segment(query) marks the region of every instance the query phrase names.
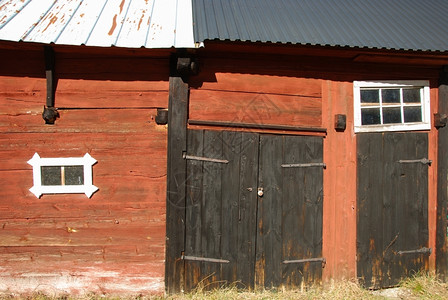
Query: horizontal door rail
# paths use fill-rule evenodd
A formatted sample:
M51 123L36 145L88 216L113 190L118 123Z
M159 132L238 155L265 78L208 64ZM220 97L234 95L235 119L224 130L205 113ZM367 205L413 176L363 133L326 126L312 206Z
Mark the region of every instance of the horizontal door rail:
M193 256L182 255L181 258L184 260L195 261L199 261L217 263L227 263L231 262L229 260L212 258L201 257L197 257Z
M227 164L230 162L227 160L219 159L203 157L188 155L184 154L184 159L191 160L204 161L208 162L212 162L219 163Z
M191 120L192 119L188 120L188 125L218 126L223 127L245 128L260 129L282 130L287 131L292 131L315 132L320 132L325 133L327 132L326 128L310 127L299 127L283 125L267 124L245 123L224 122L220 121Z
M423 159L407 160L400 160L397 162L402 163L419 163L429 165L431 165L432 162L433 161L426 158L421 158Z
M281 167L286 168L296 168L313 167L321 167L326 168L326 164L324 163L300 163L296 164L282 164Z
M414 250L410 250L400 251L397 252L398 255L413 254L425 254L430 255L432 252L432 250L433 249L424 247L419 249Z

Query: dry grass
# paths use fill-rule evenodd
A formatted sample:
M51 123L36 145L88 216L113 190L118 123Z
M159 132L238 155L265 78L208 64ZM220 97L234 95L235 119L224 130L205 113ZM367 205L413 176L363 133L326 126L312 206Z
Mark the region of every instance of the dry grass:
M404 289L408 290L412 295L416 299L448 299L448 283L437 279L434 275L423 274L419 274L411 278L406 280L402 282L400 286Z
M232 286L211 291L207 291L200 287L195 291L190 293L173 295L164 297L160 296L146 296L128 297L124 299L147 300L197 300L201 299L214 300L244 300L248 299L252 300L283 300L318 299L327 300L350 299L444 299L448 299L448 283L440 281L433 275L419 274L411 278L403 281L398 288L372 292L361 288L355 281L342 281L336 282L322 286L312 287L305 290L275 290L252 292L239 290L234 286ZM57 299L64 300L75 299L80 300L121 299L118 297L110 297L91 294L80 297L64 296L52 297L39 293L31 295L24 295L17 297L10 295L0 295L0 300L24 299L29 300L53 300Z
M158 299L175 300L197 300L201 299L220 300L244 300L248 299L265 300L272 300L318 299L328 300L343 299L385 299L371 294L370 292L362 288L354 282L350 281L345 281L324 286L326 287L313 287L306 290L270 290L251 292L238 290L237 288L233 287L223 288L212 291L206 291L199 289L191 293L171 296Z

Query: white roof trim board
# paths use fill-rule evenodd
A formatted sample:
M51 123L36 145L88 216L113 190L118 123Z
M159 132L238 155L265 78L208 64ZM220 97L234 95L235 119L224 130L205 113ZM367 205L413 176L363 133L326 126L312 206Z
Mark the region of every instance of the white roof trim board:
M194 48L192 6L191 0L0 0L0 40L34 42L48 44L79 45L108 47L113 46L129 48Z

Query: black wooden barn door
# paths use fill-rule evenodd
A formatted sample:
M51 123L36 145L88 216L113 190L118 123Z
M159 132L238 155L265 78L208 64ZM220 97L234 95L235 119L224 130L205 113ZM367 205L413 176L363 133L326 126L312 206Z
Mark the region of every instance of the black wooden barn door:
M256 207L257 197L256 193L258 165L258 135L249 133L194 130L188 130L187 175L186 224L185 267L185 286L187 291L194 288L200 283L210 289L226 283L238 282L244 287L253 287L255 245Z
M377 288L394 286L404 277L428 268L428 257L430 253L428 246L428 167L430 163L428 159L428 138L426 133L371 133L359 134L357 138L358 181L357 249L357 268L358 276L366 287Z
M318 137L261 135L260 140L259 173L259 188L263 190L263 196L259 197L258 208L257 242L256 257L256 285L270 288L283 285L290 287L299 286L303 283L319 282L325 261L322 257L322 215L323 193L323 139Z
M241 287L252 288L256 285L269 287L282 285L293 286L306 282L320 280L323 260L321 256L322 240L322 138L293 136L261 135L256 133L188 130L187 174L186 241L184 257L185 265L185 286L188 291L200 284L209 288L228 283L236 283Z

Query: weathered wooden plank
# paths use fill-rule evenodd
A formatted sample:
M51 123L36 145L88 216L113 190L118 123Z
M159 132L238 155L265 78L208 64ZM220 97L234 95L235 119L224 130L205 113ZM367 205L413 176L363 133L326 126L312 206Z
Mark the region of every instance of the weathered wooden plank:
M290 168L282 170L283 176L283 183L282 187L283 191L282 208L282 260L296 260L303 259L311 255L314 257L313 253L306 252L314 249L309 244L312 240L313 236L305 236L307 213L310 214L307 210L304 196L307 183L305 179L305 169ZM293 137L284 137L284 151L282 159L282 166L285 164L291 164L304 163L309 161L303 148L303 140ZM297 265L283 265L282 276L282 283L289 287L298 287L306 275L304 272L304 263ZM308 184L319 184L316 182L312 181Z
M221 248L222 246L221 241L223 228L222 221L223 214L222 207L222 168L226 166L222 164L213 162L204 162L203 165L202 208L202 212L201 216L202 220L201 226L202 242L201 249L203 256L215 258L226 259L225 257L222 257ZM223 143L222 138L222 133L217 131L204 131L203 150L203 156L221 158L223 157L222 148ZM221 278L221 266L217 264L211 264L205 262L201 264L201 273L203 277L203 283L209 288L215 288Z
M202 228L202 208L203 186L203 161L188 160L187 163L186 206L185 229L185 255L191 256L202 257L203 255L201 250L202 236L201 230ZM199 275L200 273L200 262L194 261L185 261L185 287L187 291L195 288L201 279ZM203 151L204 146L203 141L203 131L199 130L187 130L188 140L187 148L188 150L188 154L200 156L204 154Z
M239 198L239 207L237 247L237 277L241 282L249 288L253 288L255 280L255 267L257 220L257 206L258 198L257 194L258 180L257 176L258 172L259 146L259 135L252 133L241 133L241 144L236 148L240 157L240 168L239 173L240 183L238 196Z
M382 144L375 145L376 151L383 151L383 161L378 161L376 168L379 168L383 173L383 178L388 180L383 181L383 189L382 198L377 197L377 201L382 202L382 227L382 245L380 245L382 253L382 269L380 275L380 287L388 287L393 286L397 276L397 262L399 258L395 257L395 252L404 246L405 238L405 234L402 230L401 224L406 213L407 208L404 204L400 194L402 193L399 183L400 170L398 169L403 166L397 161L406 158L399 155L406 154L405 144L403 142L404 136L399 133L382 133Z
M276 70L276 65L271 62L264 62L265 71L273 73L268 75L263 73L257 74L251 72L250 68L246 68L246 64L228 64L225 66L219 63L226 63L217 59L203 59L203 63L207 68L201 69L200 73L192 79L192 86L195 86L195 82L204 80L198 89L222 91L236 91L250 93L260 93L297 96L312 97L320 98L322 93L321 88L321 81L310 78L306 78L298 76L282 76L275 73L281 73L285 70ZM213 73L213 80L207 80L211 70L216 70ZM227 66L229 72L218 71Z
M383 151L374 146L382 145L382 133L373 133L371 134L361 134L357 135L357 218L357 275L360 281L366 286L371 286L381 279L380 274L382 266L382 224L383 220L382 207L382 199L383 189L382 185L383 179L383 174L382 169L377 164L382 161ZM381 198L377 201L372 201L371 197Z
M185 207L186 192L185 188L186 178L186 160L182 157L187 150L187 131L188 105L189 93L188 86L179 75L176 70L177 62L177 57L173 55L170 64L169 94L168 139L167 196L167 220L166 225L167 241L166 245L165 284L166 292L173 293L183 290L184 262L181 258L182 253L185 248Z
M30 133L43 132L70 132L74 133L81 132L115 132L130 133L136 130L148 132L151 128L163 130L164 126L160 125L156 125L154 119L157 113L157 109L129 109L125 108L121 109L115 109L85 109L63 110L59 111L60 117L58 120L58 126L45 126L41 116L42 110L20 114L8 114L0 117L0 127L4 133L15 133L24 132ZM102 126L98 126L98 121L102 121Z
M2 273L0 277L3 291L7 291L9 287L18 286L17 292L25 294L40 292L48 293L50 292L59 293L82 294L87 290L93 293L122 294L147 293L163 293L163 275L159 271L163 266L163 260L144 256L139 257L136 252L132 254L131 249L120 248L114 249L109 253L110 247L58 248L58 255L47 256L46 252L51 250L45 247L41 248L37 247L29 248L20 247L10 252L14 256L25 253L25 256L20 256L21 260L6 262L2 259ZM113 253L119 254L120 250L128 257L136 257L135 261L120 261L119 257L109 255ZM1 247L0 253L8 253L11 248ZM90 260L84 260L84 257L94 258L95 263Z
M76 80L71 79L59 79L55 97L57 106L61 110L68 108L74 109L79 108L88 108L92 109L105 108L148 108L167 107L168 91L168 82L164 81L152 83L141 81L132 82L122 81ZM37 78L19 78L2 76L0 79L0 96L2 109L0 114L25 114L30 112L41 113L43 105L45 104L45 81Z
M166 149L166 128L157 126L150 126L142 132L138 132L138 128L134 128L132 132L123 133L115 132L99 134L88 132L79 132L67 133L63 132L41 133L4 133L0 134L0 160L2 160L2 169L24 169L29 168L27 161L37 152L43 157L58 157L83 156L87 151L93 156L100 156L109 164L125 165L129 163L129 168L138 168L143 170L142 165L150 167L143 172L150 174L165 174L167 170L157 170L156 167L162 166L167 157L164 153ZM145 147L152 148L149 161L141 161L141 156L145 155ZM118 158L126 157L126 161ZM115 152L118 147L121 152ZM52 148L47 146L52 144Z
M152 243L159 245L159 251L163 251L162 247L164 240L163 236L164 232L164 225L150 226L146 226L142 223L124 228L118 224L118 226L110 226L107 228L96 228L93 221L86 220L82 225L82 221L74 222L68 222L60 227L50 228L29 227L24 224L22 228L15 229L10 226L2 232L2 239L0 246L47 246L51 247L56 246L71 246L120 245L133 244L148 245ZM84 226L88 223L88 229Z
M257 229L256 270L256 285L267 287L275 287L281 285L282 275L282 256L281 233L282 218L281 201L283 193L282 188L282 167L281 169L283 149L282 137L273 135L261 135L260 140L259 169L259 188L263 188L264 192L263 196L258 198Z
M113 262L118 264L127 263L148 263L149 266L156 264L162 265L164 259L163 250L158 248L163 248L163 245L146 244L146 245L139 244L131 245L117 245L75 246L71 245L63 246L36 246L38 247L22 246L17 247L9 246L1 247L0 256L4 267L12 267L16 264L22 263L23 268L17 268L16 272L21 272L26 273L29 271L38 271L31 266L26 266L27 263L37 262L36 265L39 265L44 269L39 271L45 271L45 263L50 264L59 264L72 263L74 267L79 264L90 264L94 261L107 263ZM129 265L129 274L139 265ZM148 273L161 273L148 270Z
M52 195L48 195L40 199L34 199L27 201L18 201L12 204L4 202L0 203L0 211L2 215L0 221L1 226L8 226L8 224L25 220L37 220L51 218L57 220L65 220L69 223L73 218L78 219L85 217L87 223L96 219L101 220L106 223L124 222L125 223L130 221L142 223L144 227L149 226L153 223L161 222L165 222L165 207L162 201L157 202L147 201L143 203L139 202L125 202L124 193L122 198L117 200L121 201L109 202L100 200L94 203L88 201L85 196L79 195L74 195L70 197L57 197Z
M437 212L436 247L436 271L442 278L446 278L448 270L448 253L447 226L448 204L448 168L446 167L448 164L448 127L446 126L438 129L438 148L437 150L438 154L437 158L438 162L437 175ZM440 75L438 86L438 96L439 102L438 113L448 115L448 68L445 66Z
M238 272L239 266L242 262L238 260L238 250L240 246L238 242L238 229L241 224L240 217L240 195L241 185L240 170L241 160L240 150L242 139L242 134L238 132L225 131L220 134L222 146L222 158L229 161L228 165L222 167L222 181L221 188L222 192L221 219L222 226L221 247L221 254L222 258L229 260L229 264L221 265L221 276L222 284L227 284L237 282L242 286L246 286L247 282L243 281L238 278Z

